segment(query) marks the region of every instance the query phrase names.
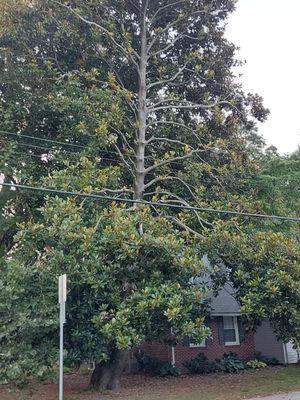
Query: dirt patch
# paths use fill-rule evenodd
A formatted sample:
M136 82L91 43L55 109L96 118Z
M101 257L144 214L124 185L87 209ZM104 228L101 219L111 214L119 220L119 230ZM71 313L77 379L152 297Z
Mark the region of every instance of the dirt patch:
M282 367L278 367L261 371L249 371L237 375L221 374L205 376L181 376L177 378L158 378L141 375L128 375L123 377L122 382L122 389L117 393L101 393L88 390L89 374L72 373L65 376L65 400L133 400L137 399L141 400L172 399L207 399L220 400L249 398L254 394L264 393L264 382L266 387L266 393L275 393L277 389L268 386L271 380L274 382L279 382L284 381L287 374L295 374L295 370ZM32 384L25 390L19 391L11 391L6 387L0 387L0 400L57 400L58 396L58 386L56 382L44 382L46 383ZM297 376L300 376L299 372L296 371ZM279 390L286 390L282 389L278 387Z

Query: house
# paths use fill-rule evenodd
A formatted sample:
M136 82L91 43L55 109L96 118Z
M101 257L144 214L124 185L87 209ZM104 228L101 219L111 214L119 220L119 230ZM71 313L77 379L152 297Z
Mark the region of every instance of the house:
M255 337L253 332L246 332L241 321L241 313L240 306L234 296L234 289L230 283L226 283L217 295L211 299L211 311L210 316L207 321L207 324L210 328L212 333L211 338L201 343L196 343L193 339L188 337L184 342L175 346L159 343L143 343L139 348L147 355L158 358L163 361L169 362L178 367L182 368L185 362L197 356L199 352L203 353L212 361L223 356L224 353L233 352L237 354L240 358L246 361L255 358Z
M300 350L294 348L292 342L286 343L277 339L271 324L268 320L264 320L258 328L256 332L254 337L255 341L255 345L256 351L258 351L269 358L276 358L280 363L285 364L291 364L298 363L300 359Z
M256 358L256 352L260 352L269 358L276 358L282 364L298 363L300 356L300 348L298 351L294 349L292 343L287 343L277 340L271 325L269 321L264 321L259 328L255 332L251 331L246 332L245 328L242 322L240 305L236 299L234 286L228 280L217 294L213 295L211 290L210 303L211 311L206 323L211 328L211 338L200 343L196 343L191 337L187 337L184 342L171 347L167 344L155 342L151 343L147 342L142 343L139 349L149 356L157 358L163 361L172 363L175 366L180 368L184 367L184 363L196 357L200 352L205 354L210 361L222 358L224 353L235 352L241 360L249 361ZM212 286L211 279L207 276L196 278L193 281L200 285ZM207 256L203 256L203 261L206 269L210 270L210 264ZM226 267L223 272L227 275Z

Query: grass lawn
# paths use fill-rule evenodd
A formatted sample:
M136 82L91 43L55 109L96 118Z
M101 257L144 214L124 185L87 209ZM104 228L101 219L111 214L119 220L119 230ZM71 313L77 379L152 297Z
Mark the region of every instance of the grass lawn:
M155 378L139 375L132 375L124 377L122 390L118 393L110 394L102 394L88 390L87 387L89 376L86 374L70 374L66 376L65 383L65 400L159 400L235 400L246 399L260 395L265 395L296 390L300 389L300 366L290 366L288 367L275 367L257 371L248 371L242 374L234 375L184 376L176 378ZM0 400L55 400L58 398L57 391L57 384L50 382L33 385L26 389L21 391L11 391L5 387L0 387Z

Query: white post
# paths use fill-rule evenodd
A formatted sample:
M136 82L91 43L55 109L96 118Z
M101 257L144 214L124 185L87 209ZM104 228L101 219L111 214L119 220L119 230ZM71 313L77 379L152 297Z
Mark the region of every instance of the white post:
M172 343L171 350L172 359L171 363L174 368L176 364L175 351L175 347ZM172 338L173 340L173 330L171 327L171 332Z
M66 286L67 278L65 273L64 275L60 276L59 279L59 288L58 293L60 308L60 334L59 367L59 400L63 400L63 326L65 322L65 313L66 291Z

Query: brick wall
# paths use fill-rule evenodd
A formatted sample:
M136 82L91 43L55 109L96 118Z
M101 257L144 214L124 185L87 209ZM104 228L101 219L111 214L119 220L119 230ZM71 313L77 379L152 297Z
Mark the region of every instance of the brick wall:
M207 356L209 360L213 361L217 358L221 358L223 354L231 351L238 354L240 358L246 361L255 358L255 348L254 333L249 333L245 336L245 340L242 341L240 345L230 346L221 345L219 341L216 316L211 318L210 326L212 333L212 341L205 347L190 347L182 345L177 345L175 348L176 367L181 367L184 362L195 357L201 352ZM140 348L147 354L165 361L172 361L171 349L168 345L157 343L143 343Z

